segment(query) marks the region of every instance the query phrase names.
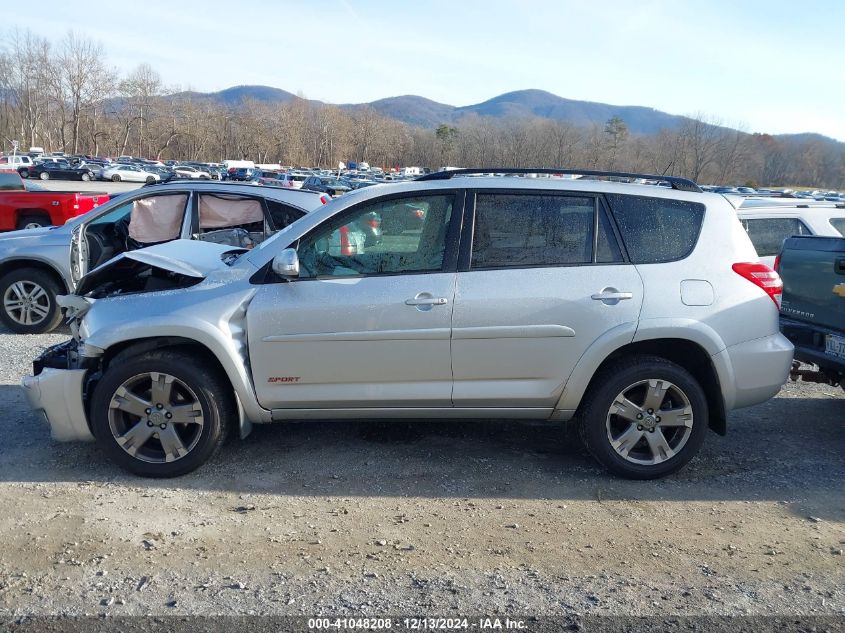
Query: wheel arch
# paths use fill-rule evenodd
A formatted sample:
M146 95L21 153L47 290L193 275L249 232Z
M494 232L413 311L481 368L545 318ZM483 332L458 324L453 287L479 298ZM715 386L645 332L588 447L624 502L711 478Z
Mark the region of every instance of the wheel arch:
M596 369L589 381L584 394L588 393L593 386L597 376L609 365L624 358L637 355L648 355L661 357L688 370L702 387L706 396L710 414L709 425L712 430L721 435L726 435L726 407L718 372L709 353L698 343L684 338L656 338L631 342L616 349L606 356ZM582 397L575 415L577 416L584 401Z
M15 226L17 227L23 217L33 217L46 218L48 226L54 223L50 215L46 210L39 208L19 208L14 211L14 218Z
M200 358L214 367L224 376L231 389L231 394L234 399L238 413L239 434L242 438L248 435L252 427L252 418L256 417L255 411L248 412L244 405L244 399L239 392L243 387L239 377L233 377L227 363L223 362L217 353L207 345L194 339L177 335L163 335L142 338L128 339L117 342L105 349L104 353L100 360L99 371L91 374L85 392L85 404L87 413L93 390L100 377L112 362L139 355L152 350L162 350L183 351ZM258 416L262 422L264 417L269 418L269 411L266 416Z
M59 270L51 264L44 261L30 257L24 258L13 258L0 262L0 278L10 272L21 269L28 268L32 268L46 273L52 276L66 292L69 292L69 287L64 277Z

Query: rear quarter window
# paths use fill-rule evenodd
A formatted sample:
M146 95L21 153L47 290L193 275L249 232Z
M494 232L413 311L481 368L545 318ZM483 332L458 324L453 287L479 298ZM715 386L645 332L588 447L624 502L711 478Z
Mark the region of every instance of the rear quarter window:
M643 264L669 262L683 259L691 253L698 239L705 212L705 206L699 203L677 200L620 194L607 194L606 197L612 213L615 218L632 264Z
M840 217L838 218L830 218L830 223L833 227L835 229L845 238L845 217Z
M799 218L754 218L752 219L742 219L741 221L749 236L759 256L764 257L777 255L781 251L784 239L796 235L812 235L810 230Z

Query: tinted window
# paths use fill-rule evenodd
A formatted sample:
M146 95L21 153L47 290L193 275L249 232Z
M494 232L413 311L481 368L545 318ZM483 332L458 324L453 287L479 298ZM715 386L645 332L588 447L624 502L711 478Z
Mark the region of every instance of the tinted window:
M793 235L808 235L812 233L807 226L797 218L761 218L741 220L743 225L756 249L759 256L774 256L780 252L785 239Z
M841 235L845 236L845 217L838 218L830 218L830 223Z
M543 266L567 264L589 263L593 262L593 241L595 210L594 198L552 195L479 194L476 198L476 208L471 265L472 269L503 267Z
M689 255L694 247L699 235L705 211L704 204L677 200L617 194L607 194L607 198L632 262L639 264L665 262L680 260Z
M300 241L298 249L302 278L329 276L333 277L439 271L443 269L447 231L453 206L453 195L434 195L390 199L362 205L346 211L324 223Z

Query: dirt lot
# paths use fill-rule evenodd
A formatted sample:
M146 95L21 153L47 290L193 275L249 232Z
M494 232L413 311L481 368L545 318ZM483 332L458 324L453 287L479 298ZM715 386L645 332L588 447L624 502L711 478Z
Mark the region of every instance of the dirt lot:
M0 405L5 413L0 424L0 620L35 614L425 614L724 614L845 615L845 467L845 398L842 389L791 383L770 403L733 414L728 437L710 435L700 456L678 475L659 482L622 482L601 472L579 447L574 433L562 427L520 422L339 422L288 424L257 428L247 440L232 442L212 464L189 476L169 481L142 480L119 472L93 445L53 443L46 427L30 413L17 383L41 348L65 338L66 334L23 337L0 332Z

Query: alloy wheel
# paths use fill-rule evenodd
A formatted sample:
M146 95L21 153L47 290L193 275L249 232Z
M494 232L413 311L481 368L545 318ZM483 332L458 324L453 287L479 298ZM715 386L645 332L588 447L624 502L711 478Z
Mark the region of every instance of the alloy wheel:
M114 393L109 404L108 419L110 431L117 444L133 458L150 463L169 463L183 458L191 452L201 438L204 422L202 407L196 394L186 383L167 373L149 372L136 375L123 382Z
M13 283L6 289L3 298L4 309L11 319L21 325L29 326L39 324L49 315L51 308L51 302L50 297L43 287L32 281L21 280Z
M689 397L674 383L661 379L650 379L636 382L623 389L615 398L606 416L606 429L608 441L619 456L632 463L644 465L660 464L674 457L686 444L691 434L694 421L693 412Z

